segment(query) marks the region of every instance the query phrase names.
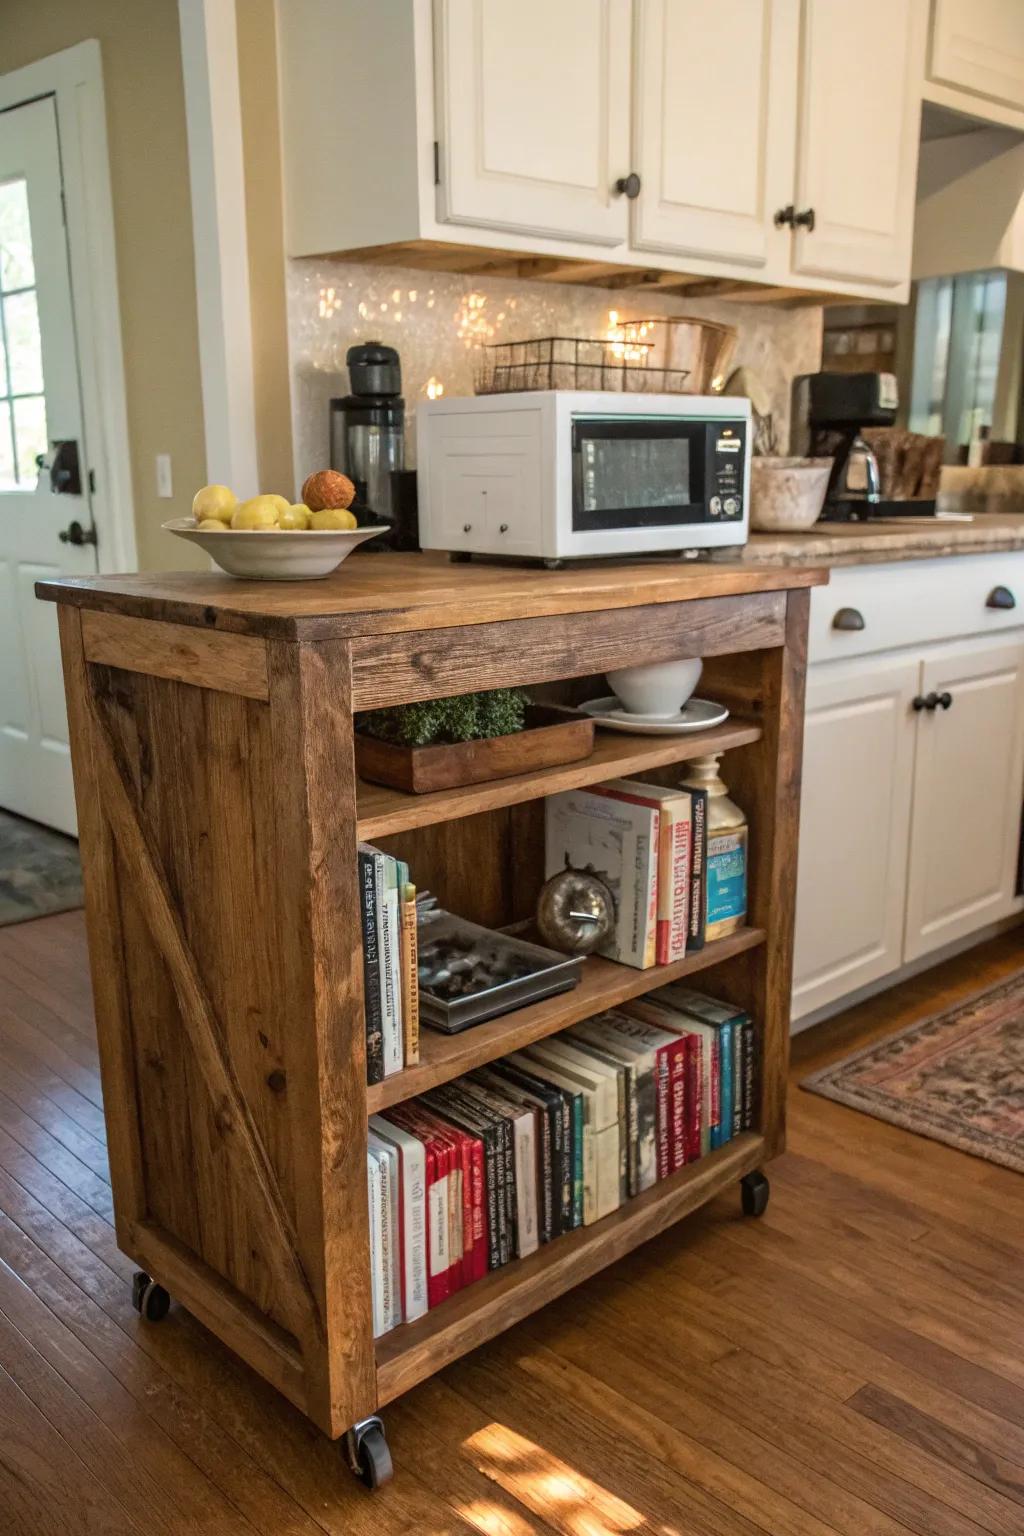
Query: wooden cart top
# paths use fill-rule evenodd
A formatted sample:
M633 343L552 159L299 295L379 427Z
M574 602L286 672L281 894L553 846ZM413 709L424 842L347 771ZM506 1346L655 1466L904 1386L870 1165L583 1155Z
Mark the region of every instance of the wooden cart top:
M452 564L443 553L355 555L327 579L305 582L242 581L219 573L148 573L44 580L36 584L37 597L78 607L252 635L309 640L440 628L807 587L827 582L828 570L811 567L763 567L753 564L655 562L566 568L559 571L483 564Z

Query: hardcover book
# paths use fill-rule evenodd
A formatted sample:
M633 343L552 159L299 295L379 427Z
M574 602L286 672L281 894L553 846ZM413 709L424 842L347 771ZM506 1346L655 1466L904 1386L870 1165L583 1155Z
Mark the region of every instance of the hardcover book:
M596 874L612 892L616 916L615 929L600 953L614 960L643 969L655 963L657 928L657 878L659 813L655 807L629 802L597 790L574 790L548 797L545 803L546 831L546 879L568 867Z

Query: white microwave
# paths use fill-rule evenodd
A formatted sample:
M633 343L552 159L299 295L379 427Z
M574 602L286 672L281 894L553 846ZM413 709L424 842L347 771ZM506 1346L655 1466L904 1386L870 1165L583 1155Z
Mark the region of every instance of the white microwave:
M417 405L419 537L422 548L547 562L741 545L747 542L752 408L747 399L717 396L651 395L555 390L440 399Z

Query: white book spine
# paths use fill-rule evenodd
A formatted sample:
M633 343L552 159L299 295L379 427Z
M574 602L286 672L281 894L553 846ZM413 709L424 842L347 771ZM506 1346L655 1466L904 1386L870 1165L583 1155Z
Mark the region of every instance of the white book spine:
M400 1319L400 1296L396 1296L396 1281L397 1277L396 1250L397 1235L394 1224L392 1197L393 1182L392 1175L392 1159L385 1150L376 1153L380 1175L380 1195L382 1298L382 1322L384 1331L391 1329Z
M539 1241L537 1226L536 1148L534 1120L531 1112L516 1118L514 1122L514 1139L516 1166L516 1180L518 1257L524 1257L537 1249Z
M367 1155L368 1198L371 1277L372 1322L373 1336L378 1338L386 1329L384 1303L382 1218L381 1197L381 1172L377 1158L371 1150Z
M414 1321L428 1311L427 1278L426 1156L423 1143L411 1133L377 1116L371 1116L369 1122L371 1131L397 1148L401 1163L401 1238L405 1283L405 1321Z
M620 1172L621 1134L619 1125L612 1125L592 1135L596 1216L598 1220L620 1207Z
M383 1033L384 1073L386 1077L401 1071L403 1066L403 1051L401 1005L400 954L400 903L397 885L390 884L385 880L381 953L385 972L384 985L384 1029Z

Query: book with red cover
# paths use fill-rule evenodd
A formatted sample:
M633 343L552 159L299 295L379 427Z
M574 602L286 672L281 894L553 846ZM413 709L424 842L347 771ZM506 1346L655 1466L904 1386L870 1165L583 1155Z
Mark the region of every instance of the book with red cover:
M454 1144L438 1120L411 1101L388 1108L385 1117L422 1139L426 1148L427 1167L428 1249L428 1304L432 1308L448 1297L463 1284L461 1253L453 1257L450 1250L451 1219L449 1214L445 1233L438 1232L438 1202L431 1198L435 1184L443 1183L446 1187L445 1211L449 1209L453 1182ZM434 1272L438 1252L447 1254L447 1266L442 1270Z
M658 812L658 850L657 863L655 964L667 964L684 957L686 950L691 869L691 796L689 790L643 783L639 780L616 779L594 787L594 792L647 807Z

